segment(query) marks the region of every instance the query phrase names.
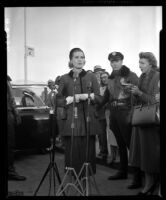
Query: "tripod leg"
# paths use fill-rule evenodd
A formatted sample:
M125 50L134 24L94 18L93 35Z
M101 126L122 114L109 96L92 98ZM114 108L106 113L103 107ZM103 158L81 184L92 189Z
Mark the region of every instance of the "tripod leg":
M62 192L63 194L65 190L67 195L70 191L71 187L75 189L80 195L84 196L84 195L80 189L77 189L79 188L75 185L76 183L77 181L79 185L82 190L83 190L82 187L81 183L79 181L76 173L73 168L68 168L67 171L57 192L57 196L60 196ZM68 176L69 176L70 181L63 187L65 188L62 188L63 184ZM72 178L72 173L74 177L75 176L76 181L75 182L75 183L73 183Z
M61 184L61 180L58 170L56 163L55 162L53 168L54 166L54 170L58 179L59 183L60 184Z
M51 165L50 163L50 168L49 181L49 191L48 196L50 196L51 188L52 182L51 178L52 176L52 172Z
M75 177L75 179L76 179L74 184L77 185L78 183L79 188L81 191L82 192L83 192L83 188L79 178L74 170L73 173Z
M69 172L68 170L64 177L61 184L60 185L56 194L58 195L56 196L59 196L61 189L61 187L62 189L66 179L67 175L68 177L68 172Z
M83 173L83 168L84 170L85 163L84 163L78 175L78 178L81 178L81 174Z
M55 177L54 165L52 171L53 169L53 183L54 187L53 185L54 189L54 197L55 195L55 190L56 186Z
M93 179L94 184L97 192L98 192L99 195L100 193L100 192L96 183L95 179L91 166L89 166L89 168L91 175Z
M88 165L86 165L86 196L89 196L89 176Z
M84 195L85 194L85 187L86 187L86 183L85 182L86 181L86 178L84 177L81 179L82 190ZM85 195L84 196L85 196Z
M89 194L91 194L92 190L90 182L91 181L90 176L90 174L93 178L93 171L91 169L91 165L88 166L88 170L89 176L88 175L89 183Z
M49 164L41 180L41 181L38 186L34 194L35 197L41 185L44 180L44 179L49 171L49 170L51 166L51 164Z
M57 178L59 182L59 186L61 184L61 180L58 170L56 163L55 162L53 168L54 166L53 170L54 168L54 175L56 173ZM63 193L64 195L65 197L65 192ZM63 190L63 187L62 188Z

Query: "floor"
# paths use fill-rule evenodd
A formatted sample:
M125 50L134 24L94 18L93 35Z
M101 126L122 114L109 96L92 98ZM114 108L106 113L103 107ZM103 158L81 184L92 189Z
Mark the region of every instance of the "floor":
M27 181L8 181L8 196L56 196L58 195L57 191L60 189L59 184L58 177L55 173L54 175L50 173L50 169L39 188L39 183L40 183L44 174L50 163L50 153L42 154L35 150L31 151L17 152L16 155L15 166L18 173L27 177ZM90 182L91 190L86 190L88 196L126 196L131 197L137 195L138 192L141 191L141 188L137 189L127 189L127 186L131 183L132 179L132 169L130 166L128 167L129 171L128 175L128 179L122 180L111 180L113 181L108 180L108 177L116 172L118 168L119 164L119 155L114 164L110 166L103 160L97 156L96 157L97 171L94 177L94 180L91 177ZM60 175L61 182L64 182L63 187L64 189L66 183L72 182L66 178L64 179L65 172L64 171L64 157L63 150L60 146L56 145L55 158L55 164L57 168L56 172ZM67 193L67 188L65 191L65 196L78 196L81 194L75 191L77 191L73 186L69 189L69 193ZM99 151L99 147L97 139L96 141L96 155L100 152ZM55 180L55 192L53 186L53 180ZM95 180L98 190L97 192L94 182ZM39 190L37 191L38 186Z
M34 196L36 190L50 162L49 154L45 154L31 153L17 156L15 164L18 173L27 177L27 181L8 181L8 188L9 194L24 196ZM96 187L92 184L93 182L91 178L91 185L90 183L92 189L89 193L89 195L115 196L125 196L136 195L141 189L131 190L127 189L127 186L131 181L132 176L129 172L128 179L124 180L120 180L112 181L107 180L108 176L116 172L118 170L109 167L102 164L97 164L97 172L94 177L98 188L100 193L97 192ZM50 184L49 179L49 173L48 173L36 194L38 196L54 196L53 186L53 182L50 193L49 195L49 188ZM55 152L55 160L61 180L62 181L64 177L64 157L63 153ZM55 195L59 187L59 182L55 174ZM53 181L53 175L51 179ZM73 193L69 195L74 195Z

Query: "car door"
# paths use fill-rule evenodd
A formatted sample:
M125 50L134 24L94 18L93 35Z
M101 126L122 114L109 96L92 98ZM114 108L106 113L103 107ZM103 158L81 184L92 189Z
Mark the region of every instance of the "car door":
M21 124L16 126L16 149L39 148L45 148L50 146L50 140L49 113L49 109L34 92L25 88L13 88L13 91L16 102L17 108L21 117Z

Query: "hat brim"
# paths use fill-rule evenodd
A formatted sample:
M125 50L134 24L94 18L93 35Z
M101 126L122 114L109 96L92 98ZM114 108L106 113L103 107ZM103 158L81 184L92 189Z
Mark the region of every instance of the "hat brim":
M117 58L110 58L110 61L116 61L123 60L123 58L119 57L115 57Z
M55 83L53 82L49 82L47 85L49 86Z
M98 71L104 72L106 70L104 69L96 69L95 68L94 73L96 72L100 72Z

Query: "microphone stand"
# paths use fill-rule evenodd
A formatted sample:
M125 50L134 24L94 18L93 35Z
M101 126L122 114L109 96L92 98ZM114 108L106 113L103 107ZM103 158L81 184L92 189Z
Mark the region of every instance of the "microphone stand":
M83 188L77 174L75 170L72 166L73 147L74 135L74 130L78 131L77 128L77 117L78 119L77 111L76 100L75 96L76 84L76 78L74 78L73 95L73 103L72 107L73 111L71 127L72 131L71 137L71 141L70 158L70 167L67 166L66 168L66 172L63 179L61 184L58 189L57 194L57 196L60 196L69 186L70 188L73 187L80 195L84 196L83 189ZM65 186L64 185L66 179L69 175L69 181ZM77 186L78 184L79 188ZM63 185L64 187L63 189ZM68 192L69 194L69 191Z
M89 86L87 87L88 91L88 97L87 114L87 120L86 118L87 125L87 133L86 137L87 141L86 150L86 163L85 161L80 171L78 176L79 178L83 176L83 178L81 180L83 185L85 179L85 183L84 185L85 189L84 190L84 194L85 196L89 196L91 192L91 184L93 184L99 196L100 194L100 193L96 183L94 175L91 164L89 161L89 145L90 129L90 103L91 99L90 96L91 90L91 86ZM85 174L83 173L85 170Z
M50 130L51 128L50 133L50 137L51 147L52 147L49 153L50 155L50 162L40 182L34 194L34 196L36 196L38 191L44 180L49 171L50 171L49 178L49 191L48 196L50 196L51 189L52 179L53 178L54 188L54 197L55 195L55 173L59 182L59 186L61 183L60 175L59 174L57 165L54 159L55 155L55 132L54 128L55 122L54 110L55 109L51 108L50 113ZM52 171L53 173L53 177L52 176ZM64 195L65 197L65 193L63 193Z

